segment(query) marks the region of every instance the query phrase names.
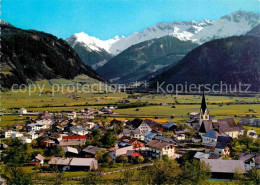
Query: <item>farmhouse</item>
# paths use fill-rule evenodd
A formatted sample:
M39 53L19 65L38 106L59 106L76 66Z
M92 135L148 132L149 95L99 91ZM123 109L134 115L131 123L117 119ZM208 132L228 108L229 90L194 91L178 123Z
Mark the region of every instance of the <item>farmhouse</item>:
M81 151L84 153L84 157L91 158L95 158L98 151L101 151L106 149L95 146L90 145L88 146L84 149Z
M56 165L59 169L66 170L94 170L98 168L98 163L96 159L92 158L68 158L52 157L50 161L48 163L49 165L55 167Z
M237 169L240 170L245 173L246 171L244 163L242 160L233 160L211 159L202 159L202 161L203 161L211 167L211 171L213 179L214 178L232 179L233 179L235 173Z
M172 144L168 142L155 140L152 140L151 142L147 144L148 148L149 148L149 152L151 156L156 158L161 157L164 155L166 155L171 158L174 157L175 153L175 146Z

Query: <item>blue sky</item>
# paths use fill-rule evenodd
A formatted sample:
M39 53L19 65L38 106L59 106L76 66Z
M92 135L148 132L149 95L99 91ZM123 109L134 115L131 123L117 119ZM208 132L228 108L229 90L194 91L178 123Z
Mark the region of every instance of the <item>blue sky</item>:
M17 27L25 29L34 29L46 32L65 39L75 33L83 31L93 36L103 39L108 39L116 35L128 35L136 31L140 31L145 28L160 22L185 21L193 20L198 21L205 19L216 20L222 16L238 10L243 10L247 11L260 12L260 0L1 0L1 18Z

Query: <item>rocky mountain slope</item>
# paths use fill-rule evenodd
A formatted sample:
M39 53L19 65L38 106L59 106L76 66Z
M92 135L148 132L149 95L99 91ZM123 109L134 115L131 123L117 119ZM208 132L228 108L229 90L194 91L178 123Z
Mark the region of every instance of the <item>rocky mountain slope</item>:
M49 79L62 77L67 79L71 79L80 74L84 74L88 76L102 81L103 79L97 75L97 73L83 63L74 51L66 42L61 39L59 39L52 35L32 30L24 30L11 26L8 24L0 24L1 30L1 46L2 44L1 53L1 65L2 87L10 88L14 84L22 84L41 79Z
M250 90L259 91L260 87L260 38L253 36L236 36L228 38L215 40L206 43L196 48L189 53L173 67L167 71L157 76L151 80L152 88L158 82L162 83L165 82L164 88L168 84L185 84L186 81L189 84L220 84L221 82L232 86L239 85L239 81L243 84L251 84Z
M190 41L182 41L174 37L170 36L166 36L158 39L149 40L132 46L113 58L102 67L97 70L99 74L112 82L121 83L127 83L136 81L165 67L176 63L182 58L190 51L194 48L198 46L198 44L193 43Z

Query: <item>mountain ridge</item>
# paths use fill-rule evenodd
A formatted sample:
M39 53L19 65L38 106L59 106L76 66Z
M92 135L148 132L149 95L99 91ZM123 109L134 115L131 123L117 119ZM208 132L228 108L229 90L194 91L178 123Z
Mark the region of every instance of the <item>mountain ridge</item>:
M62 77L67 79L71 79L80 74L84 74L101 81L104 81L99 75L88 66L85 65L71 47L65 41L50 34L33 30L23 30L7 24L0 24L1 30L1 41L2 45L1 54L1 67L2 87L9 88L14 84L27 84L31 81L35 81L41 79L49 79Z

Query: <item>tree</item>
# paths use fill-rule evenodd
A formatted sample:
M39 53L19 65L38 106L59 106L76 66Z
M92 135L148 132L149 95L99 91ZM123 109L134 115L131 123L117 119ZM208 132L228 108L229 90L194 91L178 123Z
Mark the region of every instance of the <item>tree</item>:
M4 175L7 180L7 184L10 185L32 185L33 183L31 178L32 177L22 171L21 167L19 167L19 164L15 163L14 163L6 166L5 170Z
M96 157L99 163L100 162L105 162L105 154L108 152L105 150L98 150L96 153Z
M103 146L104 147L108 148L110 147L114 147L116 142L117 138L114 133L113 133L109 131L110 132L106 132L101 139L100 143L101 142Z
M120 184L125 185L130 185L133 180L134 180L135 176L134 177L135 170L132 170L128 168L129 169L125 169L122 173L121 177L120 178Z
M197 160L193 160L190 162L186 162L182 169L183 172L181 178L182 184L190 184L194 185L201 184L205 184L206 180L210 178L210 166L203 161L204 162L201 162Z
M127 163L128 162L128 158L127 155L121 155L116 158L116 162L121 163Z
M259 185L260 183L260 170L256 168L251 168L253 169L249 170L247 174L243 174L243 172L242 171L237 169L235 175L235 179L237 180L237 184L242 185Z
M139 164L144 162L144 157L143 156L139 156L138 158L137 156L137 163Z
M93 185L100 184L99 181L102 180L102 175L101 171L97 170L98 171L92 171L88 172L86 176L82 179L81 184L84 185Z
M143 184L158 184L156 185L165 184L178 184L180 175L181 175L181 169L180 169L178 164L176 161L172 160L165 161L161 159L157 159L152 166L150 166L143 170L140 174L140 178Z
M65 180L64 173L63 171L59 171L57 167L55 167L55 180L54 185L61 185L64 181Z

